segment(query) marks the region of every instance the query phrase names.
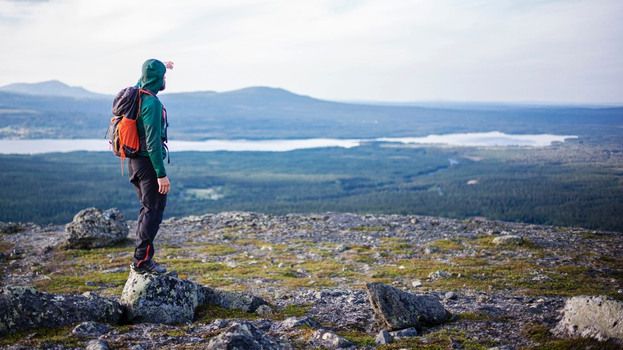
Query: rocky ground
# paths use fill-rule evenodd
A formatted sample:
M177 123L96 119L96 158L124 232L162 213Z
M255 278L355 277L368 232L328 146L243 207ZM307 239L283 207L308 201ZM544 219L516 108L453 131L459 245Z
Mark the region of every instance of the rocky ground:
M582 229L499 222L482 219L456 220L432 217L391 215L358 215L341 213L273 215L243 212L226 212L165 220L156 240L157 260L176 272L179 278L221 290L248 293L263 298L268 304L251 312L214 305L199 306L191 321L182 324L116 323L69 324L56 328L37 328L12 332L0 338L0 348L95 348L94 338L116 349L188 349L217 348L238 334L250 334L262 348L301 348L336 347L393 349L408 348L439 349L565 349L570 348L621 349L621 342L589 339L558 338L550 332L562 317L560 312L569 296L600 295L623 301L623 234ZM63 226L40 227L32 224L0 225L0 286L30 286L41 292L71 295L88 292L119 301L128 276L135 222L131 222L127 238L112 246L68 249L68 236ZM434 296L452 316L440 325L426 324L391 336L391 343L378 345L377 340L387 327L371 307L366 283L380 282L411 294Z

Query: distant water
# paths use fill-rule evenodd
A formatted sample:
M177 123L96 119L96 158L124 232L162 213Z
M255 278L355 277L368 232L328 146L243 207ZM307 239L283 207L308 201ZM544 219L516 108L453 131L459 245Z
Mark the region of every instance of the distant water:
M217 140L195 141L170 141L168 145L171 152L190 151L260 151L281 152L302 149L333 147L351 148L359 146L364 142L385 142L439 146L470 147L491 147L508 146L541 147L549 146L554 142L563 142L567 139L577 138L577 136L565 135L539 134L529 135L525 134L519 135L507 134L499 132L488 132L484 133L464 133L433 135L422 137L385 138L367 139L336 139L322 138L300 139L248 140ZM19 140L3 139L0 142L0 154L35 154L57 152L86 151L109 151L110 147L107 141L102 139L23 139Z

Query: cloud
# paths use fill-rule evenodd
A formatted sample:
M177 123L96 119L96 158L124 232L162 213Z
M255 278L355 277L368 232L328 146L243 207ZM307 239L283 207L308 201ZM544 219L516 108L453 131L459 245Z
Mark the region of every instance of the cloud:
M141 62L150 57L176 60L176 67L167 81L173 91L205 89L226 90L252 85L280 86L298 92L331 99L563 101L574 102L623 102L623 94L618 87L623 78L622 2L617 0L525 1L463 1L453 0L421 1L277 1L259 0L237 1L96 1L61 0L45 2L0 2L0 34L3 52L0 58L0 83L57 79L99 91L111 93L136 79Z

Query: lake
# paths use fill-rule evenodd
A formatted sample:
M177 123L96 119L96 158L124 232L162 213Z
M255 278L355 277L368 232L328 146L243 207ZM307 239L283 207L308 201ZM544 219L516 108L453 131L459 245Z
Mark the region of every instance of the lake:
M578 136L568 135L538 134L510 134L494 131L495 132L471 133L460 133L433 135L422 137L393 137L369 139L337 139L323 138L301 139L249 140L240 139L236 140L177 141L173 140L168 143L171 152L192 151L208 152L213 151L255 151L282 152L303 149L331 147L353 148L367 142L385 142L407 144L437 146L467 147L546 147L555 142L563 142L568 139L574 139ZM1 139L0 144L0 154L36 154L58 152L87 151L110 151L110 146L107 140L101 139Z

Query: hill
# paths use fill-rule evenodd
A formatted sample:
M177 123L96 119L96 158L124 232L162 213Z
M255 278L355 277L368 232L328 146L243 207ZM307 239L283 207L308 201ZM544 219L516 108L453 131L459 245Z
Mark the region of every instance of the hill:
M251 87L237 90L222 92L206 91L163 94L159 96L167 107L171 125L169 137L188 140L247 138L253 139L296 138L361 138L422 136L435 133L502 131L508 133L548 133L577 135L602 141L604 137L618 138L622 133L623 108L615 107L536 106L516 105L474 105L470 107L452 106L372 105L328 101L293 93L284 89L265 87ZM0 138L101 138L108 125L112 97L87 92L56 82L52 86L62 84L60 89L42 88L50 84L42 83L41 95L27 94L18 85L0 91ZM89 98L79 98L75 96L89 96Z
M0 87L0 91L39 96L59 96L75 98L107 98L107 95L95 93L78 86L70 86L58 80L51 80L37 83L14 83Z

